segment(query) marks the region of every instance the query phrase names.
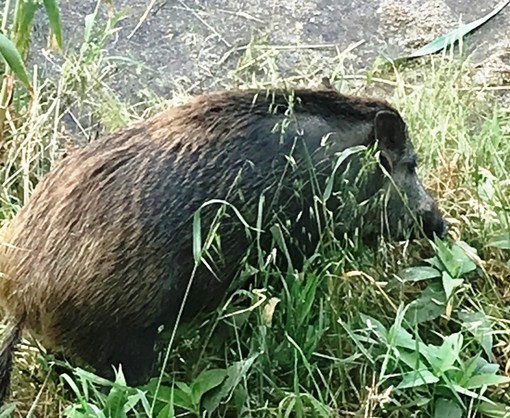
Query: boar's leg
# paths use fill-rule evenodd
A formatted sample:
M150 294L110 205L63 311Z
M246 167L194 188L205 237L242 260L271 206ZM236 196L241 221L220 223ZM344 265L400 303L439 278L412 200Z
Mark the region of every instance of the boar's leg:
M132 331L124 341L116 344L116 347L112 347L112 351L106 362L101 365L96 365L96 372L110 379L114 379L113 367L118 368L120 363L128 386L137 386L145 384L150 379L155 356L154 347L157 334L157 326L152 326L147 328Z

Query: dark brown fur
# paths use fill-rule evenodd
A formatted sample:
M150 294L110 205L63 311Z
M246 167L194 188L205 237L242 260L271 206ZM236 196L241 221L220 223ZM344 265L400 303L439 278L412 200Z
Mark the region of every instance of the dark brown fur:
M399 118L397 111L383 101L343 96L333 91L296 91L291 117L283 116L289 107L288 95L278 92L237 91L203 95L182 106L172 108L145 122L90 144L65 159L38 185L31 199L9 225L0 257L0 303L18 325L17 329L27 328L48 348L82 359L95 367L99 373L108 375L112 365L122 362L129 383L136 384L146 381L153 359L153 343L160 323L173 324L194 264L192 253L192 215L208 199L227 199L236 206L249 209L246 219L253 224L259 196L265 192L277 212L280 208L278 198L291 199L292 183L280 187L289 154L295 149L297 132L303 127L314 164L327 175L335 152L357 145L369 145L375 141L374 119L379 112L389 112ZM202 267L196 275L185 313L190 317L201 307L218 303L249 243L240 224L230 217L223 228L221 245L225 260L217 265L220 281ZM386 150L396 164L410 149L406 142ZM273 126L287 117L291 134L271 133ZM203 232L207 231L214 213L212 209L203 213ZM285 207L285 214L295 218L302 208L297 204ZM5 343L7 353L12 349L18 330ZM326 134L329 138L325 147L319 145ZM3 377L0 386L9 381ZM378 179L377 189L383 185Z

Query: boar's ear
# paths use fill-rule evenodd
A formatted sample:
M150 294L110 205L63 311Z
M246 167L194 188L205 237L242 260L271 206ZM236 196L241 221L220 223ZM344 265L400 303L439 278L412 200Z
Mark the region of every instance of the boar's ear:
M390 149L399 149L403 148L406 142L406 134L405 125L401 117L395 112L383 110L385 111L380 111L376 114L374 123L375 127L375 138Z

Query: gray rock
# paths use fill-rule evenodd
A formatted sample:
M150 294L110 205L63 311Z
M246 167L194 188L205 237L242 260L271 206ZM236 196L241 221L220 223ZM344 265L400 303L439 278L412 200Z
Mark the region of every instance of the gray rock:
M353 50L354 57L347 62L355 70L371 65L377 57L386 54L394 56L418 47L455 26L461 16L463 23L478 18L496 7L497 0L484 2L483 7L478 0L442 0L430 1L406 0L356 1L334 0L178 0L156 1L136 31L135 26L149 7L148 0L116 0L115 9L127 11L126 18L119 23L119 30L114 40L107 45L110 55L130 57L142 64L141 69L122 71L116 77L113 86L116 92L125 98L134 97L143 87L148 87L158 94L169 98L179 82L200 89L214 89L226 84L231 85L233 80L228 71L235 68L252 37L263 43L279 46L282 51L278 64L283 72L290 75L298 66L315 61L333 69L338 62L338 52L359 41L365 41ZM510 5L469 38L470 51L478 49L474 58L479 61L493 54L498 41L504 42L510 36ZM78 48L83 39L84 17L94 11L96 2L92 0L61 2L66 49ZM32 62L38 62L46 70L52 67L40 52L47 42L47 22L42 12L38 14L32 53ZM106 6L101 6L101 18L104 22Z

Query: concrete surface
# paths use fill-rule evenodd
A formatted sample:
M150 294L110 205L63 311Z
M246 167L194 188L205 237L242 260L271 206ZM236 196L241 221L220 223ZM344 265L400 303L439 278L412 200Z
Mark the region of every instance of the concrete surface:
M339 52L359 41L365 41L353 50L354 57L345 63L354 71L370 66L377 57L385 54L396 55L420 46L455 26L461 17L464 22L479 18L494 8L498 1L452 0L420 1L416 0L284 0L161 0L153 2L149 0L114 0L115 9L125 11L127 17L119 23L116 37L108 46L109 54L116 56L130 57L142 64L137 71L132 68L119 72L113 88L124 98L135 97L142 88L148 87L160 95L171 97L174 88L213 89L232 82L227 75L238 63L252 38L259 44L279 45L282 55L278 64L284 72L292 73L296 68L310 62L321 61L334 68ZM503 48L508 52L510 33L510 4L501 13L467 39L470 50L476 50L475 60L481 61ZM92 0L72 0L61 2L66 49L78 48L83 38L84 17L95 9L96 2ZM47 26L44 13L37 15L32 58L46 69L52 66L40 53L46 45ZM132 35L133 30L145 12L148 16ZM104 19L106 6L100 8ZM506 64L510 64L507 53Z

